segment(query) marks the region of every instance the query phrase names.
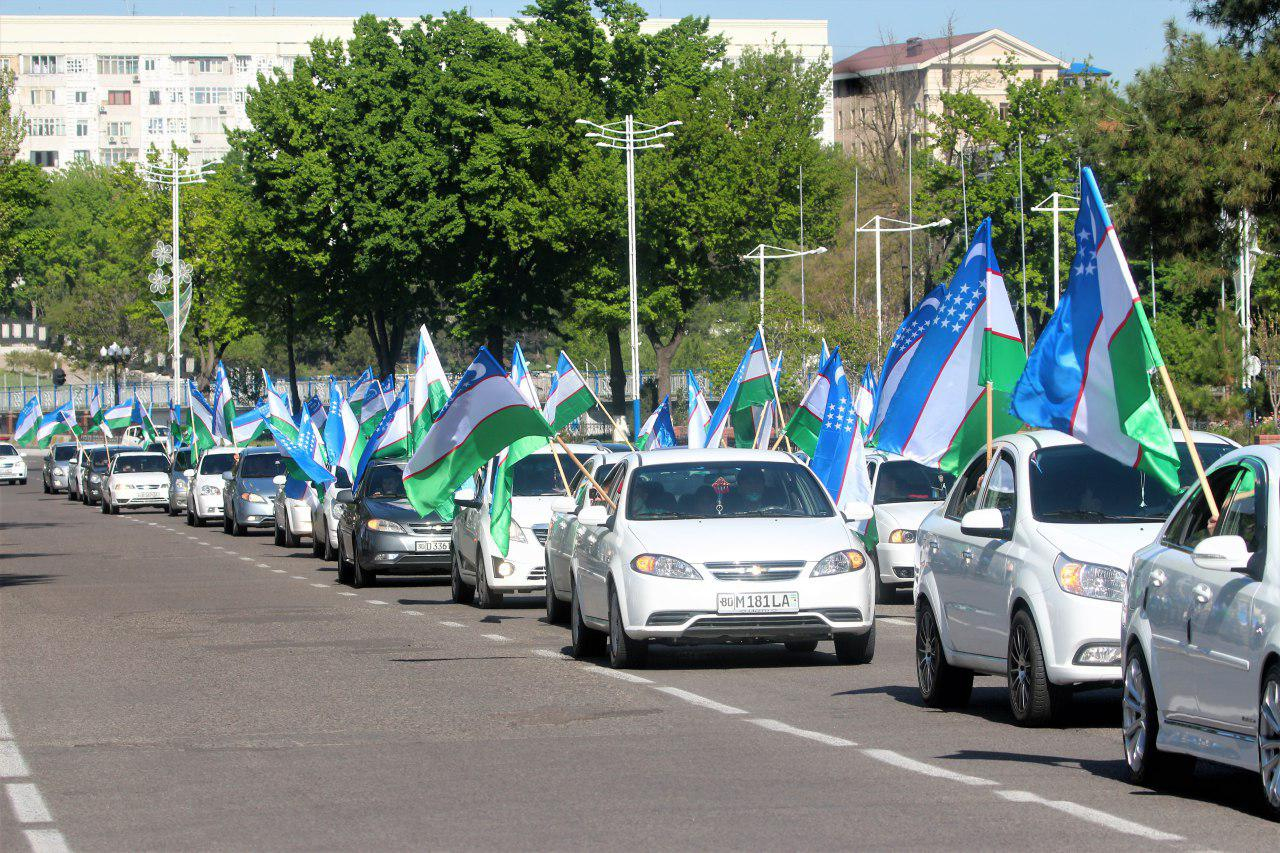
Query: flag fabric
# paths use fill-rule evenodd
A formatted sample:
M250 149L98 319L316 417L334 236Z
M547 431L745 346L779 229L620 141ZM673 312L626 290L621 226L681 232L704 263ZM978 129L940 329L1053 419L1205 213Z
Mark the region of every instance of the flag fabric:
M453 491L489 459L519 438L535 435L552 436L552 429L540 412L530 406L507 378L506 373L485 347L481 347L476 358L463 375L447 403L405 468L404 481L409 500L422 517L434 511L446 519L453 518Z
M877 385L877 392L870 429L872 437L871 443L875 445L874 436L882 422L889 401L893 398L905 372L916 352L920 341L936 316L946 293L946 284L939 284L906 316L895 333L885 357Z
M305 402L304 407L309 416L311 421L322 434L328 413L325 404L314 392L309 399Z
M530 435L518 439L499 453L495 471L492 491L490 532L497 552L504 556L508 553L511 522L511 470L524 458L547 445L550 438L542 435ZM536 409L540 409L536 391L521 347L518 341L513 348L511 367L509 378L527 404Z
M300 421L294 434L290 435L278 427L270 417L265 421L280 448L287 457L286 468L288 476L295 480L306 481L319 489L336 479L329 469L324 443L317 426L311 419L309 411L304 406Z
M557 432L577 419L595 405L595 398L583 377L566 354L561 350L549 394L543 409L543 414L545 418Z
M431 422L447 402L451 389L437 352L426 327L420 326L411 398L412 444L416 447L425 435Z
M130 420L130 426L139 426L146 441L149 442L156 440L157 433L149 413L141 404L135 395L132 405Z
M702 448L706 446L708 426L711 418L711 412L705 397L693 372L688 370L687 375L688 423L687 444L690 449Z
M259 435L267 429L267 408L265 404L260 404L252 409L234 418L231 429L230 443L238 447L246 446L256 439Z
M978 227L966 256L952 280L934 321L924 334L887 409L876 437L878 448L956 474L987 441L987 386L992 383L992 436L1000 436L1017 430L1022 422L1009 413L1009 396L1027 360L992 244L989 218Z
M868 433L873 415L877 386L877 377L870 362L868 362L864 370L859 388L855 394L854 405L860 428L864 440Z
M19 444L29 444L37 439L38 431L43 418L38 395L33 395L24 405L17 418L14 429L14 441Z
M776 418L776 402L772 400L767 402L761 410L759 422L755 426L755 437L753 446L757 449L770 449L773 439L774 426Z
M719 447L722 441L725 429L732 414L750 410L753 405L762 405L776 396L770 362L762 331L757 329L752 341L727 385L725 394L713 413L707 431L706 447ZM753 434L740 435L738 427L751 424L749 413L745 421L740 414L735 420L735 446L750 447Z
M359 417L369 385L375 381L371 367L366 369L354 380L349 382L345 396L354 413Z
M90 395L88 403L89 423L90 430L101 423L105 408L102 391L100 386L95 384Z
M37 427L36 437L38 446L46 449L56 436L67 434L73 434L74 413L73 402L69 400L48 414L42 416Z
M343 468L354 483L354 471L358 460L352 457L358 434L358 422L355 415L337 382L330 380L330 391L329 415L324 428L324 439L330 464L335 468Z
M832 353L823 371L828 389L823 420L816 447L810 466L826 488L837 508L842 510L851 502L860 501L871 502L871 489L865 459L865 450L854 405L853 396L838 349Z
M100 425L105 428L105 434L110 435L115 431L122 431L132 424L133 401L126 402L118 402L102 410L100 418Z
M282 434L296 439L298 430L290 404L275 390L273 381L265 369L262 369L267 408L268 427L274 435L278 436Z
M214 414L213 421L213 436L227 443L239 445L234 436L233 425L236 419L235 401L224 364L219 360L214 374L211 406Z
M188 427L182 416L182 405L171 401L169 407L169 426L172 444L175 449L180 445L189 444Z
M212 406L200 392L194 380L188 380L188 430L190 441L197 453L202 453L216 445L213 434L214 412Z
M1081 173L1082 191L1075 226L1077 247L1065 293L1031 353L1012 396L1012 414L1033 426L1057 429L1075 437L1105 455L1150 474L1172 493L1179 489L1179 461L1170 430L1152 389L1150 376L1164 363L1117 235L1090 167Z
M381 420L370 435L362 448L352 483L358 483L371 460L382 458L393 458L407 455L410 430L409 394L410 384L407 380L397 395L393 397Z
M670 409L670 400L669 395L664 397L662 401L642 426L636 445L639 450L647 450L673 447L677 444Z
M827 406L827 401L830 391L830 383L827 367L834 353L826 353L818 372L785 427L784 432L795 446L812 458L815 452ZM824 352L826 346L824 340L823 344ZM835 353L839 352L838 346Z

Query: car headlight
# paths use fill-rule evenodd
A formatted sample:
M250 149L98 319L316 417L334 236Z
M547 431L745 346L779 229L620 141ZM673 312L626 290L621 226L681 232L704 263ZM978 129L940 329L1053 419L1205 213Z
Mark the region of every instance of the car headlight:
M509 526L509 540L514 542L527 543L528 539L522 527L516 521L512 520Z
M860 551L852 549L836 552L825 557L819 561L811 573L809 577L818 577L829 576L861 570L865 564L865 558Z
M135 487L130 483L125 482L123 483L118 483L113 485L113 489L116 491L128 491L133 489Z
M90 474L89 479L90 483L97 484L101 482L101 475L97 474Z
M210 495L208 496L220 495L221 491L219 487L214 485L205 485L200 488L200 493L203 495Z
M369 530L377 532L407 535L408 531L401 525L393 521L383 519L371 518L366 521L366 526Z
M184 492L188 490L188 486L187 481L180 479L174 481L174 486L176 491L182 491Z
M1126 581L1126 573L1119 568L1069 559L1065 554L1060 554L1055 562L1055 576L1061 589L1071 594L1107 601L1121 601L1124 596Z
M252 503L268 504L268 500L264 496L251 492L242 492L240 496L242 500Z
M890 534L887 541L892 544L910 544L916 541L916 530L895 529Z
M701 579L701 576L695 568L687 562L671 556L652 554L642 554L632 560L631 567L636 572L652 576L677 579Z

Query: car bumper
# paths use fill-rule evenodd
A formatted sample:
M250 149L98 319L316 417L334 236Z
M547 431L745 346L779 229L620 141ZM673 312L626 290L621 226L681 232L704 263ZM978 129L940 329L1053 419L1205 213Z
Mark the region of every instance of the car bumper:
M1060 685L1095 683L1120 683L1123 679L1120 646L1122 603L1096 600L1058 593L1054 596L1042 596L1035 604L1037 627L1041 637L1047 675L1052 683ZM1082 653L1091 648L1101 649L1115 655L1115 663L1090 664L1082 662Z
M243 500L239 498L234 498L231 507L235 520L242 525L250 527L263 527L274 526L274 514L272 505L268 503L256 503Z
M117 493L113 493L111 499L111 503L116 506L150 506L167 507L169 502L167 495L155 496L141 496Z
M879 543L876 548L876 566L882 583L906 585L913 583L917 570L917 556L915 543L901 544Z
M223 503L220 495L197 495L189 501L194 509L195 514L202 518L215 518L223 514Z
M313 529L310 508L304 503L300 502L296 505L287 506L288 521L291 532L296 535L311 535Z
M451 554L447 547L448 537L406 535L366 531L361 537L359 548L362 567L377 574L444 575L450 572L452 563ZM442 551L419 551L418 542L445 541L446 549Z
M545 552L541 543L535 538L533 542L509 542L508 553L505 557L495 554L490 557L489 576L489 586L496 591L506 593L528 593L541 592L545 589L546 579Z
M28 478L26 469L13 468L0 469L0 480L5 480L10 481L24 479Z
M67 472L56 469L51 473L49 478L52 488L57 489L66 489L68 481Z

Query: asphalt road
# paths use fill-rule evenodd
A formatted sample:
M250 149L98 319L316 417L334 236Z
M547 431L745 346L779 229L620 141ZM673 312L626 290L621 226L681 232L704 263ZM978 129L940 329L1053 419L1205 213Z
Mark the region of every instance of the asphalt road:
M656 649L648 670L628 675L566 658L567 630L543 622L540 599L524 599L492 612L451 604L447 582L394 581L360 592L335 584L335 566L273 545L267 532L237 539L147 510L112 517L40 491L37 462L28 486L0 488L0 707L0 850L95 850L564 849L1033 848L1046 850L1183 849L1276 850L1280 826L1263 818L1256 776L1202 765L1189 789L1168 794L1124 782L1117 691L1078 696L1068 725L1029 731L1012 725L1001 683L982 679L966 712L934 712L919 705L914 681L911 612L906 604L881 609L876 660L865 667L840 666L826 647L811 655L791 655L778 646Z

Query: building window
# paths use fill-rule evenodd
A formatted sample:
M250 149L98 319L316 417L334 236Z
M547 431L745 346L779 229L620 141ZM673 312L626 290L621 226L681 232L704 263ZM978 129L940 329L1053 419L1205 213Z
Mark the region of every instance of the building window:
M30 151L30 162L36 166L52 168L57 166L58 155L58 151Z
M250 57L244 56L237 56L235 62L235 68L238 73L245 73L249 71L251 61Z
M170 103L185 103L185 89L168 89Z
M229 103L231 99L231 89L227 87L191 87L191 104L222 104Z
M59 118L33 118L28 120L28 135L34 137L40 137L61 136L65 135L65 127L64 120Z
M143 66L144 70L148 71L152 71L156 70L156 58L147 58L143 60Z
M137 159L138 149L117 147L115 148L106 148L100 149L100 162L107 165L114 165L124 162Z
M1041 82L1043 79L1043 68L1034 68L1033 71L1033 79L1038 82Z
M73 153L73 162L86 163L90 162L90 150L75 150Z
M132 125L131 121L113 121L107 123L107 134L111 137L127 137L131 135Z
M161 105L161 94L160 90L150 90L148 93L148 105Z
M196 60L196 69L198 73L206 74L211 73L222 73L224 69L225 60L221 58L205 58Z
M86 69L86 64L84 59L80 57L68 58L65 63L65 68L66 72L74 74L83 73Z
M170 134L183 134L187 132L188 123L186 118L168 118L166 122L167 129Z
M49 89L32 89L30 92L30 103L33 105L51 105L55 103L55 90Z
M221 132L223 128L223 124L222 119L218 116L193 116L191 119L191 128L193 133L214 133Z
M136 74L139 69L139 56L109 55L99 55L97 59L98 74Z
M107 103L110 105L131 105L131 90L109 90Z
M147 133L153 135L158 135L164 132L165 118L149 118L147 125Z
M87 98L88 94L87 91L76 91L74 94L74 99L76 104L87 104L88 99Z
M12 66L10 57L5 56L0 58L0 69L5 71L9 71L14 70Z
M1001 121L1008 121L1010 116L1010 105L1006 102L999 103L999 113Z
M76 121L76 137L87 137L89 133L89 125L88 120L81 119Z
M28 73L35 75L41 75L54 74L58 73L57 62L58 57L51 55L33 55L28 57Z

